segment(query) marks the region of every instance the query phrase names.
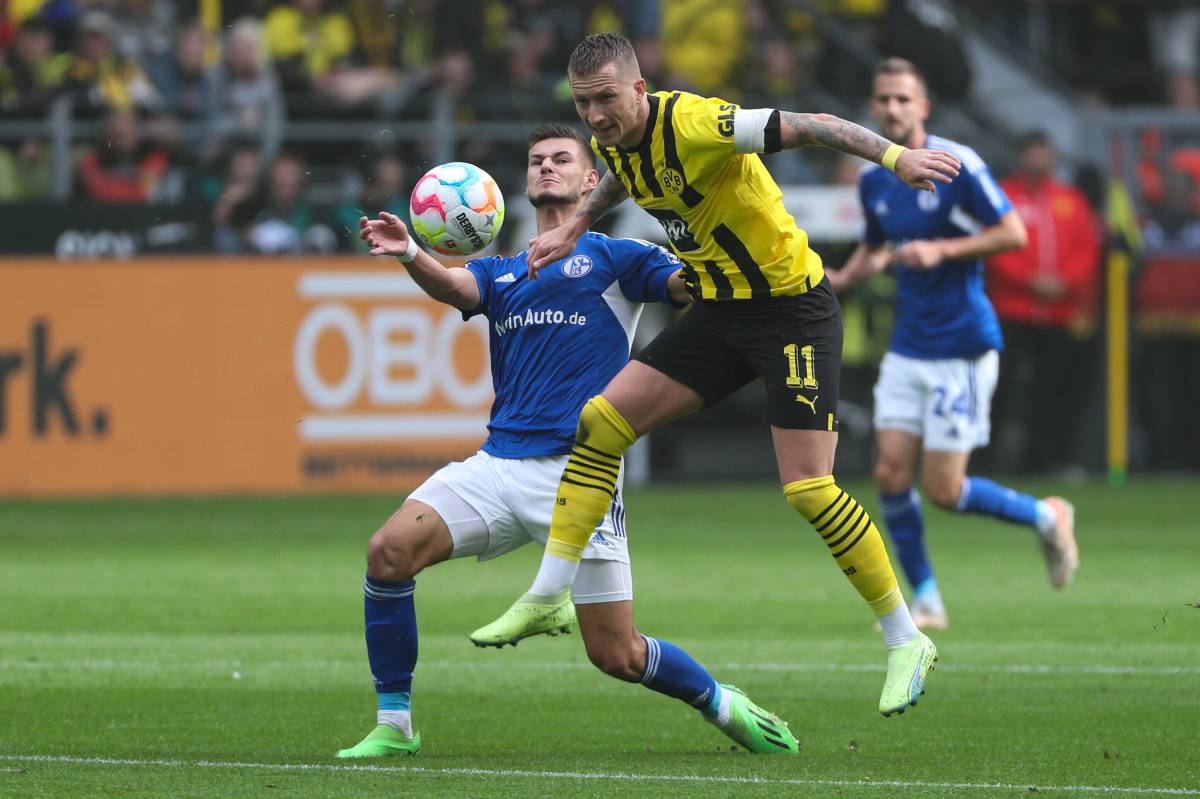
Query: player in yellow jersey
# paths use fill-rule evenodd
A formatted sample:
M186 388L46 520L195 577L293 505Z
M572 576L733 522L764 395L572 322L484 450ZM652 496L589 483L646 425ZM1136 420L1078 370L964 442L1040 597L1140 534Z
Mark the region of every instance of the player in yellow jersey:
M513 640L518 619L531 619L530 606L554 609L552 598L572 583L586 542L612 502L623 451L640 435L718 401L758 377L763 377L779 474L787 501L813 525L845 575L878 616L888 650L886 679L878 709L887 716L917 702L937 654L933 643L913 625L879 533L866 512L833 478L842 333L841 311L808 238L782 206L781 192L756 154L817 143L885 165L913 187L930 191L959 174L960 161L948 152L903 148L857 125L829 115L755 109L680 92L647 93L631 43L618 33L588 35L574 50L567 70L577 111L592 133L592 146L610 168L573 220L530 241L529 276L569 255L592 221L629 196L660 221L684 266L686 280L699 302L631 361L581 412L575 444L558 489L547 548L532 588L500 619L472 635L485 638L500 629Z

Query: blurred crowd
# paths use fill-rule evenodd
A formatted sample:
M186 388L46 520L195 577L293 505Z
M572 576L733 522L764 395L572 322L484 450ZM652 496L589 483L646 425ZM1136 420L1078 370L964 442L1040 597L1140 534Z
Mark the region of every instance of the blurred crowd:
M47 134L5 134L4 120L42 120L57 107L92 134L74 139L68 194L97 203L188 203L209 208L212 247L222 252L282 252L356 247L352 224L364 203L401 211L403 188L430 159L437 142L389 135L392 122L430 120L441 103L457 122L525 122L574 118L563 70L572 46L590 30L621 29L634 41L649 86L689 89L755 106L825 109L830 98L842 97L846 108L860 111L871 64L848 53L856 44L909 58L923 68L940 103L963 99L970 85L970 70L956 26L955 9L987 16L996 4L921 0L522 0L8 0L0 3L0 201L36 200L52 193L52 159ZM1195 27L1197 12L1183 10L1176 20L1145 12L1140 27L1124 24L1123 31L1173 37L1169 55L1160 59L1165 98L1194 97L1195 53L1180 38ZM479 137L461 142L456 158L488 164L504 186L521 185L522 140ZM825 152L782 153L769 163L782 183L836 182L843 164ZM338 139L336 126L349 120L376 124L379 136ZM1061 4L1092 20L1105 3ZM327 126L316 135L292 135L304 121ZM1009 13L1005 25L1020 28L1021 13Z

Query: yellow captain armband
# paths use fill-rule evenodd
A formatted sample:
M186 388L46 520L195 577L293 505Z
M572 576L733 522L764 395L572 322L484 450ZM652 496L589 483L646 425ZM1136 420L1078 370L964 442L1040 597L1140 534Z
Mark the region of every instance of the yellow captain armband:
M894 172L897 160L901 154L908 149L900 144L891 144L882 156L881 163L883 166Z

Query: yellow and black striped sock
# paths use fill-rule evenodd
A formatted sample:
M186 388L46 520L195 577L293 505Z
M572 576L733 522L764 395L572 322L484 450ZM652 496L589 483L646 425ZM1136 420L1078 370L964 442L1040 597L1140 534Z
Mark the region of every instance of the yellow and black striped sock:
M902 596L881 536L865 510L855 499L837 486L832 475L785 484L783 490L788 502L808 520L829 547L837 564L878 616L882 616L896 609L902 603Z
M587 542L613 500L620 471L622 452L638 438L630 425L603 396L598 395L588 401L581 412L574 445L561 479L553 511L546 554L570 561L579 562Z

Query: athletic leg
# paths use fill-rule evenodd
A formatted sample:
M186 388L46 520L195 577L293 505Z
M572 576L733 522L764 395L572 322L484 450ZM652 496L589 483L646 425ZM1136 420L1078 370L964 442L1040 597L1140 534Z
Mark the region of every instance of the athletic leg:
M921 446L919 437L902 430L879 430L876 438L878 452L874 475L880 494L885 522L895 545L897 555L915 596L935 588L933 570L924 543L924 522L919 493L914 488L915 469Z
M364 589L364 615L368 656L377 696L377 726L358 745L337 752L338 758L357 758L412 754L420 751L420 737L411 728L411 685L418 654L418 635L414 601L415 575L428 566L448 559L453 551L453 543L447 524L434 509L425 503L409 500L374 534L368 546L368 566Z
M610 383L602 394L589 400L582 410L572 452L562 475L554 507L548 542L539 571L529 593L539 597L552 597L571 585L588 539L613 500L624 450L640 436L670 421L698 410L705 403L694 390L644 363L632 360Z
M866 511L857 501L837 485L832 475L832 462L838 434L826 431L781 429L772 426L772 435L785 496L790 504L807 519L829 548L839 568L880 619L889 648L902 645L916 638L917 630L912 625L881 537Z
M1036 498L982 477L966 476L969 452L926 451L922 473L922 484L927 496L939 507L958 512L985 515L1027 527L1035 532L1046 563L1052 587L1061 588L1069 582L1078 564L1078 558L1074 535L1074 507L1061 497Z
M898 586L883 540L865 509L836 483L832 473L837 440L837 419L842 343L841 314L826 281L809 292L765 308L761 319L753 310L738 325L744 354L764 378L772 433L780 479L787 501L810 523L828 547L839 568L879 618L888 652L888 672L878 708L887 716L916 703L937 653L931 641L916 629Z
M1060 497L1050 497L1040 500L982 477L967 477L967 470L971 449L987 445L990 435L989 408L998 378L998 354L993 351L976 358L938 362L929 366L931 383L935 386L926 414L922 486L931 502L948 510L985 515L1028 527L1037 533L1052 585L1058 589L1069 581L1078 563L1074 534L1073 507Z
M417 752L421 742L411 728L411 686L418 653L417 623L414 603L415 575L428 566L456 557L503 553L530 540L505 514L498 497L494 458L481 452L462 462L448 464L415 490L404 504L373 536L368 547L368 566L364 604L368 656L375 684L378 704L376 728L360 744L338 753L340 757L371 757Z
M683 702L699 711L702 716L739 744L755 753L796 753L800 746L784 721L754 704L736 687L718 684L705 668L681 648L665 640L644 635L634 625L631 600L589 602L596 586L624 579L628 580L628 565L616 561L584 560L575 587L578 594L577 614L588 657L597 668L619 680L640 683L649 689Z
M590 400L581 411L575 443L557 489L546 551L531 593L548 597L571 583L585 544L614 497L614 487L623 451L638 437L662 425L714 403L752 380L756 373L718 330L722 303L698 302L683 316L663 331L612 380L601 395Z

